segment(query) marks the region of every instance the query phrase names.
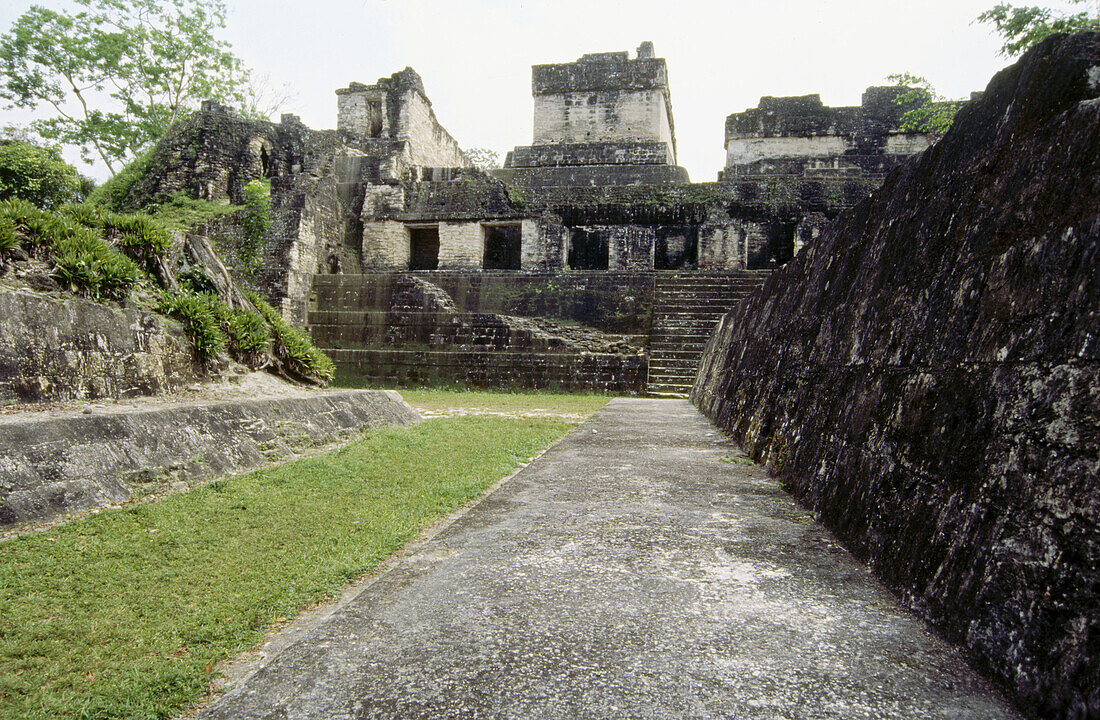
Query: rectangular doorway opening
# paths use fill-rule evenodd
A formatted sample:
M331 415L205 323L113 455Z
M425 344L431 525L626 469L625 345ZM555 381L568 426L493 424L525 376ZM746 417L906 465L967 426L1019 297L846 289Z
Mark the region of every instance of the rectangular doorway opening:
M673 270L695 268L697 263L698 230L690 225L680 227L658 227L654 251L654 268L658 270Z
M609 266L609 240L607 231L580 227L571 229L571 238L567 261L570 269L577 270L607 270Z
M436 270L438 266L439 246L440 246L438 225L430 227L408 227L410 242L410 261L409 266L410 270Z
M377 138L382 136L383 126L383 120L382 103L380 99L378 100L367 100L368 137Z
M522 233L520 224L507 224L503 225L484 225L484 243L483 268L487 270L521 270L521 239Z

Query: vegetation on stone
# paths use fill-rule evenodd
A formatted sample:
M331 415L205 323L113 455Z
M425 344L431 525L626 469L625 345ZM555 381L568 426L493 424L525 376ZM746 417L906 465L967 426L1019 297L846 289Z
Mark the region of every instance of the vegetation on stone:
M270 180L253 180L244 186L244 202L245 210L242 220L241 240L238 250L239 269L247 277L254 277L262 262L264 241L271 224L270 213Z
M927 79L907 73L890 75L889 79L905 90L894 98L894 102L906 109L900 120L900 127L907 132L921 132L941 136L949 129L957 113L966 102L961 100L949 100L939 95Z
M257 309L270 328L275 356L285 364L286 369L296 376L306 379L315 379L327 383L332 381L335 376L335 367L330 358L315 346L305 333L289 325L277 311L255 293L245 293L249 300Z
M160 312L180 321L199 359L205 361L215 358L225 349L226 338L220 327L218 318L211 308L212 301L208 301L201 293L164 293L156 309Z
M131 189L148 171L156 147L150 147L133 158L109 179L95 188L88 197L88 202L103 205L110 209L118 211L130 209L125 204Z
M13 236L19 240L20 247L31 256L51 264L55 278L61 285L92 299L125 299L142 278L142 273L133 260L105 240L99 228L81 223L66 214L54 214L38 208L25 200L9 200L0 202L0 216L11 223Z

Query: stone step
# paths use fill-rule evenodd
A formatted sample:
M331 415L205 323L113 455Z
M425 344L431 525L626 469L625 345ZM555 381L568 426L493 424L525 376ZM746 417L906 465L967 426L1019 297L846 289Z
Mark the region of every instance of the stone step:
M646 395L648 397L668 399L685 399L689 397L689 392L683 392L658 389L655 387L647 388Z
M679 385L651 384L647 386L646 394L655 397L680 398L688 398L692 385Z
M651 359L651 364L656 361L664 361L677 362L681 361L690 362L695 362L701 357L701 353L690 349L684 350L673 348L651 349L649 354Z
M698 367L700 358L680 359L675 360L651 355L649 359L649 369L651 374L658 372L679 373L689 372L694 373Z

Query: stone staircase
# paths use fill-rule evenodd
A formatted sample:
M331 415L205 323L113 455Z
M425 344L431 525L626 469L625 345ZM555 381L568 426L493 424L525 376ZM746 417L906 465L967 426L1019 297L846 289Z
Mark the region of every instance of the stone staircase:
M721 317L762 284L771 272L751 270L719 274L687 273L664 276L658 275L655 281L652 331L650 337L647 394L660 397L682 397L688 394L694 382L699 360L707 342Z

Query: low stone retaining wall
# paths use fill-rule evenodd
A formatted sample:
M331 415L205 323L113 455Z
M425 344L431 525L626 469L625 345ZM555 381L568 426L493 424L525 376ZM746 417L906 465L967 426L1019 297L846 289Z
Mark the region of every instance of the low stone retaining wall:
M374 426L417 423L420 416L393 391L339 391L268 399L210 403L125 413L80 414L40 419L26 413L0 419L0 527L40 521L138 497L163 489L169 482L192 482L212 475L239 472L288 455L298 448L326 443Z
M497 313L578 322L605 332L647 335L650 329L654 277L652 273L593 272L589 273L451 272L417 272L413 274L446 290L460 311L470 313ZM318 275L314 277L313 290L316 310L390 310L395 286L402 273L376 273L361 275Z
M327 350L334 362L343 370L370 382L406 386L422 385L437 386L451 383L484 388L513 388L552 389L564 391L592 391L622 394L639 394L644 392L647 375L647 357L642 355L545 353L527 352L432 351L362 349L358 350Z
M201 367L194 362L191 347L179 326L151 313L131 308L117 308L77 298L60 299L32 292L0 289L0 401L32 402L141 396L161 393L198 381L203 375Z

